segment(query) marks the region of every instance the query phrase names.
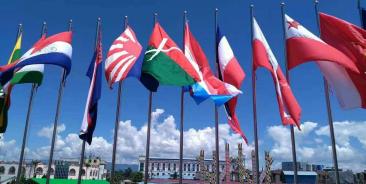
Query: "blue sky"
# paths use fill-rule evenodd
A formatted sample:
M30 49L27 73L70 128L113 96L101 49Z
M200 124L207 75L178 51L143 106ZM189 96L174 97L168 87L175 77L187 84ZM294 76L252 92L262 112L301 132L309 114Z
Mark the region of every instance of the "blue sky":
M13 1L5 0L0 7L0 21L2 26L0 30L0 63L6 63L14 45L17 26L20 22L24 25L23 51L27 50L39 37L43 20L47 22L49 35L67 30L67 21L72 18L74 23L72 71L68 78L62 102L60 124L67 126L61 135L78 133L81 124L89 83L85 74L93 53L96 19L102 17L103 48L105 56L110 45L123 29L123 17L128 14L130 24L135 31L140 42L145 48L151 33L153 24L153 13L158 12L158 20L172 38L181 46L183 30L182 21L183 11L187 10L192 32L200 42L213 67L214 51L214 9L219 8L219 25L223 32L227 36L236 56L247 76L242 87L243 94L239 98L237 112L243 130L251 143L253 139L251 84L251 54L249 5L251 1L230 0L232 1L206 0L197 1L191 0L181 1L161 0L151 1L143 0L103 1L91 0L87 1L77 0L49 1L45 0L21 1L17 0ZM322 77L315 64L305 64L291 71L291 87L302 108L302 121L316 122L319 127L327 126L327 122ZM61 75L60 67L48 66L45 71L44 83L39 87L34 101L28 145L31 150L49 144L49 139L39 136L39 131L53 123L55 111L58 86ZM274 87L270 74L264 69L257 71L257 99L259 131L259 135L261 142L261 151L274 149L276 142L268 133L270 127L281 124L276 101ZM284 59L280 1L257 0L252 2L255 7L255 16L280 64L284 67ZM145 124L147 119L148 91L134 78L129 78L123 83L121 120L131 120L133 126L140 128ZM5 140L16 140L15 146L19 146L24 124L31 85L17 85L13 91L8 130L4 136ZM114 126L117 85L111 91L103 77L102 96L99 105L98 123L94 135L112 142L112 130ZM214 111L212 101L207 101L198 106L190 97L186 95L185 120L185 130L193 129L201 129L214 126ZM153 99L153 107L166 110L161 118L166 118L170 115L174 116L179 121L179 104L180 88L161 86ZM295 1L286 1L286 12L292 17L311 31L317 33L313 2L308 0L299 0ZM320 1L320 11L339 17L358 25L360 24L356 0L348 1L335 0L331 1ZM331 99L334 121L348 121L361 122L365 120L365 111L360 109L344 111L340 108L336 99L333 95ZM362 147L361 140L351 137L350 142L356 147ZM220 123L226 123L226 115L221 107L220 112ZM328 137L323 137L324 143L329 143Z

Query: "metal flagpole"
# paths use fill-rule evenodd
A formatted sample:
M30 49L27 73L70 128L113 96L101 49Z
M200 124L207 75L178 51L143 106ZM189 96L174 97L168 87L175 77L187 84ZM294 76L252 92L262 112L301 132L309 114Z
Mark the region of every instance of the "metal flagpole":
M79 170L78 175L78 179L77 183L80 184L81 184L82 176L82 172L84 164L85 152L86 141L84 139L82 142L82 147L80 159ZM98 18L97 21L96 31L95 42L95 50L96 48L98 43L99 37L100 28L101 24L101 18Z
M258 141L257 119L257 115L256 98L256 76L254 68L254 61L252 57L253 66L252 67L252 91L253 111L253 121L254 131L255 151L255 167L257 168L252 168L253 170L256 174L253 174L254 179L256 184L259 184L259 164ZM250 5L250 10L251 34L251 43L253 40L253 27L254 9L254 5Z
M147 184L149 176L148 172L148 168L150 156L150 140L151 126L151 122L152 106L152 102L153 92L151 91L149 91L149 101L148 116L148 120L147 137L146 147L145 162L144 180L144 184ZM157 13L154 13L154 27L157 22Z
M287 55L286 40L285 15L284 6L285 8L285 3L283 2L282 1L281 6L282 21L283 37L284 47L284 51L285 71L286 78L289 84L290 84L290 78L288 70ZM297 162L296 147L294 130L294 126L292 124L290 127L291 137L292 153L293 161L294 179L294 183L297 184L298 180L298 169Z
M332 148L332 154L335 172L336 178L336 184L339 184L340 182L338 164L337 153L336 146L334 130L333 123L332 111L331 108L329 91L329 87L328 83L324 77L323 76L324 85L324 89L326 104L328 120L329 127L331 140ZM319 17L319 11L318 4L319 4L318 0L315 0L314 3L315 13L316 17L316 21L319 32L321 34L320 24Z
M180 116L180 142L179 161L179 184L182 184L183 180L183 147L184 127L184 91L183 86L181 90L180 109L181 107ZM185 36L184 38L185 32L185 25L187 21L187 11L184 11L183 22L183 46L182 44L183 54L185 51Z
M27 142L27 138L29 127L30 116L32 108L33 100L33 98L37 90L38 85L34 83L33 82L29 99L27 115L26 116L26 120L23 135L22 145L20 155L20 159L19 159L17 175L16 183L19 184L20 184L20 181L22 173L22 168L23 164L25 147ZM22 24L19 24L17 34L16 42L17 42L19 37L22 33ZM45 33L46 35L46 22L43 22L43 23L41 34L41 38Z
M114 183L114 177L115 167L116 155L118 135L119 126L120 114L120 108L122 88L122 81L119 81L118 88L117 102L116 111L116 115L114 133L114 139L112 155L112 162L111 175L110 180L112 184ZM128 18L126 15L124 18L124 29L126 29L128 25Z
M78 179L77 183L80 184L81 184L82 175L82 171L84 163L85 150L86 142L84 139L82 142L82 149L80 159L79 170L78 175Z
M59 116L60 113L62 96L66 81L66 71L67 70L63 69L62 77L59 86L58 95L56 111L54 122L53 132L52 137L51 145L50 154L48 162L47 175L46 174L47 179L46 180L46 184L49 184L50 182L51 166L52 168L53 156L54 150L58 124ZM72 31L72 20L70 20L69 23L68 27L68 31Z
M358 0L358 4L357 4L359 12L360 21L360 25L361 25L363 29L365 25L364 24L363 17L362 14L363 16L361 5L361 0Z
M219 167L220 169L219 160L220 160L219 155L219 131L218 108L215 104L215 140L216 148L215 152L216 158L216 184L219 184L220 182L220 172ZM215 43L215 55L217 70L217 74L220 75L219 72L218 60L217 45L217 37L218 19L218 9L216 8L214 13L215 21L215 35L214 40L216 40Z

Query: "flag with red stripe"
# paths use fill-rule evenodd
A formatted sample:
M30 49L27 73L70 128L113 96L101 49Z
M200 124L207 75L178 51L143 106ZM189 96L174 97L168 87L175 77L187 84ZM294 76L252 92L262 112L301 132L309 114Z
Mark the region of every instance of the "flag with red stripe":
M110 87L115 83L124 80L128 75L131 69L135 64L141 52L142 47L138 41L136 36L132 28L128 26L122 34L115 40L111 46L107 55L107 58L105 62L105 75L107 80ZM139 65L140 70L141 72L141 65Z
M83 140L91 144L92 140L93 133L96 126L98 109L98 102L101 96L101 92L102 70L102 54L101 35L101 31L99 31L97 41L97 45L92 59L88 69L87 74L90 80L90 85L86 104L84 114L83 120L79 136Z
M253 68L254 72L260 67L264 67L270 71L275 85L277 99L279 107L281 120L284 125L297 125L299 129L300 127L301 109L296 99L293 94L291 89L273 53L256 20L253 17L253 40L252 40L253 58L254 67Z
M218 67L219 71L218 73L219 79L225 82L234 86L240 90L242 82L245 78L245 74L236 58L235 57L233 52L226 37L227 36L222 35L219 28L217 30L217 39ZM225 108L227 115L229 124L233 131L241 135L246 142L248 141L241 129L240 124L235 111L237 105L238 95L230 100L225 104Z
M196 83L191 86L191 95L196 102L199 103L209 98L213 100L216 106L222 105L232 98L240 94L242 92L234 86L230 84L224 82L217 78L213 73L210 68L209 63L201 47L198 42L190 31L188 23L187 22L185 26L184 41L185 46L184 53L185 55L196 71L199 75L201 81Z
M365 30L350 23L335 17L320 12L320 17L321 37L325 42L342 52L350 58L359 71L361 73L356 73L346 68L346 73L352 83L354 88L352 102L352 107L350 102L344 102L345 105L350 104L345 107L353 108L357 108L359 107L366 108L366 46L366 32Z
M287 58L289 69L291 69L306 62L315 61L329 85L333 90L342 108L351 108L360 107L362 104L359 91L353 82L349 74L352 73L360 73L354 62L344 53L330 45L326 43L318 37L316 36L299 23L287 15L285 15L285 22L287 53ZM345 35L339 34L337 36L343 36ZM334 31L339 28L334 28L333 31Z

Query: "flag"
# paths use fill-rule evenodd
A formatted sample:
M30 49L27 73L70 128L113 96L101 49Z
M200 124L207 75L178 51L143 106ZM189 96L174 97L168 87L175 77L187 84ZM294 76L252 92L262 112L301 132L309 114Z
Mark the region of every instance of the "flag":
M237 88L230 84L223 82L216 77L214 75L210 68L208 61L201 47L191 32L187 22L185 26L184 41L185 47L184 51L185 55L196 71L199 75L201 81L192 85L191 88L191 95L196 102L199 103L209 98L211 98L217 106L223 105L227 101L241 93Z
M226 37L221 33L219 27L217 30L217 50L218 58L217 62L218 66L218 73L219 79L226 83L228 83L234 86L240 90L242 82L245 78L245 74L236 58L235 57L233 52ZM248 142L244 134L241 129L240 124L235 111L237 103L238 98L237 96L225 103L225 108L228 119L228 122L233 131L241 135L246 142Z
M348 70L354 72L359 73L357 68L350 58L346 56L346 55L330 45L326 43L306 29L296 21L285 14L285 22L287 53L288 68L291 69L306 62L315 61L331 88L335 91L336 96L342 108L350 108L360 106L359 98L359 94L348 74Z
M101 91L102 69L102 55L101 34L101 30L98 33L97 45L86 75L90 78L90 85L86 104L83 119L79 136L82 140L86 141L90 146L92 139L93 133L96 125L97 119L98 106L98 102L101 96Z
M38 75L32 77L39 77L36 79L30 79L32 75L27 75L23 72L34 70L39 72L43 71L43 65L39 64L50 64L57 65L65 69L67 75L69 74L71 67L71 63L72 47L71 43L72 39L72 32L61 32L63 33L56 34L47 38L44 36L38 41L34 45L31 49L26 52L21 58L10 64L0 67L0 83L4 85L11 80L14 84L19 83L34 81L38 82L42 81L42 77ZM15 71L19 72L19 78L15 78L13 79ZM26 66L28 68L22 68Z
M143 64L142 66L141 81L150 91L157 91L159 84L167 85L180 86L188 86L200 81L199 75L183 53L174 42L162 28L159 23L156 23L148 45L147 51L145 53Z
M0 133L4 133L6 130L8 122L8 111L10 107L10 100L12 85L7 84L6 87L1 86L1 92L2 90L0 97ZM22 35L21 33L17 39L16 43L9 59L8 64L10 64L13 62L14 62L20 58L21 54L21 47L22 39Z
M128 26L125 30L113 43L109 50L105 64L105 75L107 79L108 83L110 87L116 82L124 80L128 75L131 69L135 64L141 52L142 47L138 41L135 34L132 29ZM140 66L140 72L141 70L141 64Z
M366 29L366 10L363 8L361 8L361 16L362 28L365 29Z
M296 125L299 129L300 127L301 109L296 99L293 94L291 89L274 55L255 18L253 18L253 39L252 43L253 53L253 61L254 65L253 67L254 73L259 67L263 67L270 71L275 85L277 99L279 107L280 115L283 125Z
M350 23L335 17L320 12L320 17L321 37L325 42L342 52L350 58L352 62L357 68L360 73L356 73L350 70L346 69L345 76L349 80L347 80L349 88L343 90L347 91L348 95L352 95L352 98L348 99L348 101L344 103L346 108L357 108L359 107L366 108L366 44L366 30L365 30Z

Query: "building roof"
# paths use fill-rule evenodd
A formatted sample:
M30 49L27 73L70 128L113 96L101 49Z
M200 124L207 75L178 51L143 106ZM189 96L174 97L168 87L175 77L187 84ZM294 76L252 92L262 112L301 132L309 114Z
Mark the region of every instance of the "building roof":
M313 171L298 171L298 175L302 175L313 176L317 176L317 173ZM294 175L294 171L283 171L284 175Z
M51 179L50 182L50 184L77 184L77 180L75 179ZM109 182L105 180L83 180L82 179L81 184L109 184ZM32 178L32 180L40 184L45 184L46 182L46 178Z

